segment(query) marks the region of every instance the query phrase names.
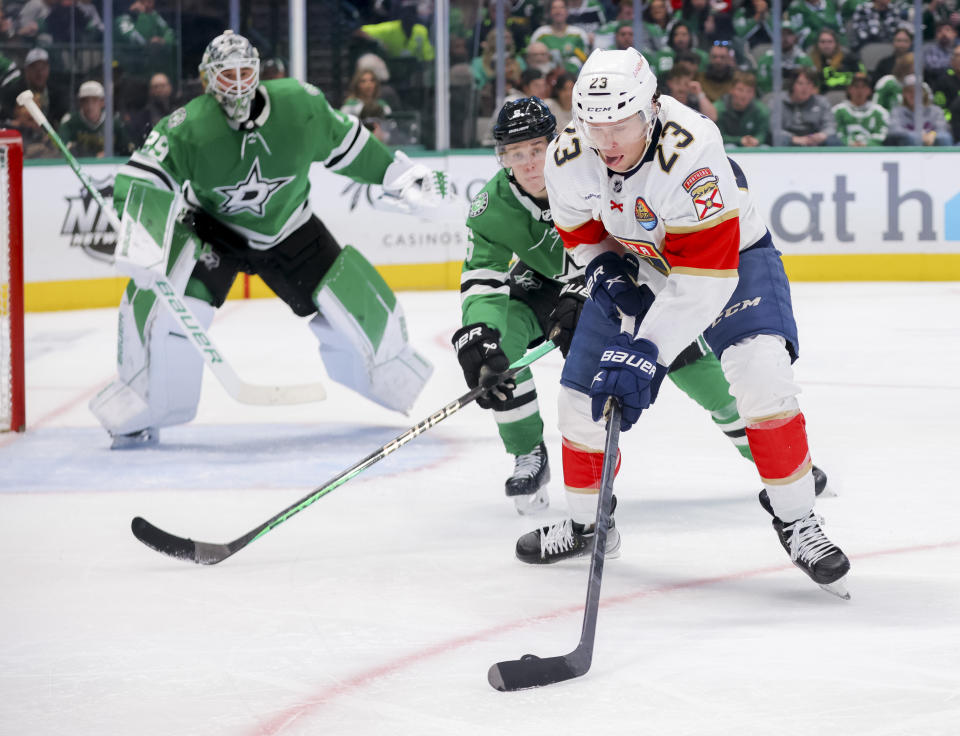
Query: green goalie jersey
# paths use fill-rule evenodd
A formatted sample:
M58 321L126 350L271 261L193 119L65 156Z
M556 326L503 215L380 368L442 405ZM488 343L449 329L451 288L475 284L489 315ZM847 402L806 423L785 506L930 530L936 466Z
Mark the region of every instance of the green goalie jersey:
M468 248L461 275L461 293L463 325L481 322L505 332L510 291L508 275L514 256L542 276L564 282L581 272L566 253L559 235L554 226L549 208L545 202L539 202L516 185L505 169L501 169L484 187L473 200L466 224L468 228Z
M146 179L160 188L182 190L189 205L203 209L248 239L252 248L270 248L310 219L308 174L312 162L322 162L327 168L363 183L380 183L394 155L370 134L357 119L331 108L319 88L290 79L264 81L256 91L260 99L254 102L254 125L247 130L233 127L213 96L203 94L159 121L144 143L118 172L114 189L115 204L121 212L131 178Z

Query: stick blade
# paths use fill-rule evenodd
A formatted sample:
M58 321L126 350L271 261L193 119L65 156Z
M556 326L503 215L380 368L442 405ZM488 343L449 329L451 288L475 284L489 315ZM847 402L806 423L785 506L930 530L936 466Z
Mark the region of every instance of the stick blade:
M488 672L488 681L493 688L502 692L508 692L549 685L582 676L587 670L575 665L569 656L558 656L542 658L529 654L517 660L499 662L491 666Z
M136 517L132 520L131 528L135 537L148 547L168 556L192 562L198 562L196 551L196 545L192 540L179 537L171 534L160 529L141 517Z

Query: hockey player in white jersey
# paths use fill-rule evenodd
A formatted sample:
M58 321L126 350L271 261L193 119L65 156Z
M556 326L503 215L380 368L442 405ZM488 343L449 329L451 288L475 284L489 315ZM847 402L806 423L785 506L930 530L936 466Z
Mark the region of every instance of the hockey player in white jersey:
M791 365L800 352L787 279L778 253L751 197L742 170L726 157L719 131L712 122L669 96L657 96L655 76L639 51L594 51L581 71L574 90L574 123L555 139L547 153L546 182L554 222L575 259L587 266L589 295L609 321L606 343L572 344L562 379L561 412L567 412L569 439L589 452L602 453L605 435L601 421L606 402L612 397L622 404L622 430L628 430L654 401L669 364L701 333L720 360L741 416L747 423L747 439L763 484L760 501L773 517L773 526L792 561L826 590L847 597L842 580L850 567L846 555L823 534L813 509L815 495L810 452ZM598 484L571 508L575 528L589 535L596 508ZM547 527L520 538L518 549L537 546L551 531ZM647 287L656 297L644 315Z

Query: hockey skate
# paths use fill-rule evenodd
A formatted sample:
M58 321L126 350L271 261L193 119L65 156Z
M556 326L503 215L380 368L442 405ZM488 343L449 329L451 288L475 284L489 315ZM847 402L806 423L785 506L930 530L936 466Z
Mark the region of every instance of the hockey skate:
M521 535L516 545L516 555L519 560L531 564L551 564L565 559L588 556L592 553L594 538L594 525L581 525L569 518ZM619 557L621 541L619 532L616 528L612 513L616 506L616 499L614 495L609 528L607 534L605 552L607 558Z
M826 591L846 600L851 599L845 585L844 578L851 566L846 555L826 537L821 528L820 521L812 509L806 516L787 524L774 515L772 523L782 545L790 556L791 561Z
M550 479L550 475L546 445L541 441L530 453L516 456L513 474L507 480L505 484L506 495L513 498L517 512L523 516L539 512L549 507L549 498L546 487Z
M114 450L137 449L151 447L156 447L159 443L159 427L148 427L140 431L124 434L111 434L112 443L110 449Z

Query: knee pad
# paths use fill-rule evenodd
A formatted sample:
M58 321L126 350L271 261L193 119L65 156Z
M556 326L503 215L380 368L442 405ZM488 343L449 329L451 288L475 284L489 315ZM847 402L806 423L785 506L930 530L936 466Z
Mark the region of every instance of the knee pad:
M721 357L721 365L730 387L730 393L736 400L740 416L749 424L763 421L768 418L796 413L800 409L797 397L801 390L794 380L790 357L784 338L776 335L754 335L726 348Z
M389 287L372 265L354 248L347 245L314 291L314 300L319 312L310 322L310 326L320 342L320 354L330 378L387 408L405 413L409 411L433 370L432 364L409 345L403 311Z
M89 407L100 422L112 434L124 434L152 427L171 426L191 421L195 415L200 395L203 360L171 315L157 303L153 292L128 288L121 303L118 330L118 378L91 400ZM211 305L191 297L182 298L206 330L212 321L214 311Z

